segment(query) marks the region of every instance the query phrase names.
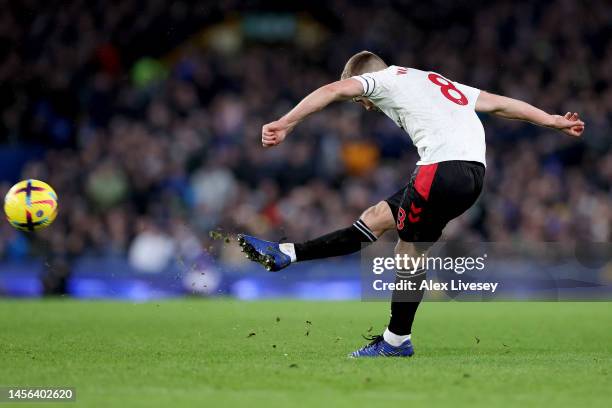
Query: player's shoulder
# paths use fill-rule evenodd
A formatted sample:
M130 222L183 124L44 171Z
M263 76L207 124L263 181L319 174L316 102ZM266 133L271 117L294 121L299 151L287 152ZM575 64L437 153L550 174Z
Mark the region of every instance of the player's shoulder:
M400 66L396 65L392 65L381 71L378 71L378 75L386 77L390 79L404 80L413 80L418 77L425 76L430 72L425 71L412 67Z
M397 70L399 67L393 65L378 71L367 73L360 75L364 80L371 81L376 87L385 88L392 88L395 80Z
M361 81L364 87L364 96L377 99L407 92L406 86L411 83L418 80L415 75L419 76L425 72L416 69L395 65L391 65L384 69L378 71L362 74L355 77Z
M379 78L385 76L387 76L392 72L391 69L394 66L390 66L382 70L372 72L364 73L358 76L366 78Z

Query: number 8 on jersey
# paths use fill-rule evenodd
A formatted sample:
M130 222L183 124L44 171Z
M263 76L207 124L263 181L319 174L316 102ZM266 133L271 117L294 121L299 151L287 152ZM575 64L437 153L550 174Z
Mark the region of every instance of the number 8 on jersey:
M460 91L456 88L454 84L450 81L438 74L432 73L428 74L428 79L435 84L439 86L441 91L445 98L456 104L461 105L467 105L468 101L467 97ZM451 91L453 92L451 95Z

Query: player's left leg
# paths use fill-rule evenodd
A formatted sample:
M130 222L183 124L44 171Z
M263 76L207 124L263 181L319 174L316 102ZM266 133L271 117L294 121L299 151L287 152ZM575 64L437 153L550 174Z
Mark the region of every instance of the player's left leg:
M364 244L369 244L374 242L387 231L395 228L394 214L396 214L404 190L400 190L392 196L365 210L357 221L350 226L302 243L280 243L262 240L258 238L242 234L238 235L238 241L248 258L265 266L268 270L277 271L288 266L293 262L310 260L347 255L361 250Z
M365 210L357 221L347 228L338 230L306 242L291 244L286 244L295 248L295 261L304 261L346 255L362 250L364 244L369 244L374 242L387 231L395 228L395 223L392 211L391 206L387 201L381 201Z

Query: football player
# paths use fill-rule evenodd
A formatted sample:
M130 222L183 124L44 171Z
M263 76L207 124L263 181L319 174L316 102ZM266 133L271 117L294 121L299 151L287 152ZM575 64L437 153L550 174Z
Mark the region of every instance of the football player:
M555 129L573 137L581 137L585 125L577 113L569 112L562 116L549 114L525 102L487 92L455 82L438 73L387 64L374 53L363 51L348 59L339 81L322 86L307 96L288 113L279 119L264 125L261 134L263 146L269 148L282 143L295 126L307 117L335 101L351 100L360 104L368 111L381 111L406 132L417 149L420 159L407 185L395 194L367 209L353 225L304 243L276 243L243 234L239 235L239 242L250 259L264 265L268 270L277 271L295 262L345 255L359 251L364 243L373 243L387 230L396 229L400 237L395 250L399 255L420 256L433 243L439 239L446 224L463 213L473 205L482 191L486 165L485 156L485 132L476 112L489 113L503 118L527 121L537 125ZM409 294L394 292L392 296L390 322L383 334L372 338L370 343L350 355L353 357L380 356L411 356L414 352L410 337L415 314L423 295L422 289ZM417 284L424 279L424 270L398 271L397 279L415 280Z

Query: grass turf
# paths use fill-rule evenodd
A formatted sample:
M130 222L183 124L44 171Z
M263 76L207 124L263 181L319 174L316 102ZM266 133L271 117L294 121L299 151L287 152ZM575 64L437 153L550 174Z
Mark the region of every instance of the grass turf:
M64 300L23 301L4 300L0 302L0 386L23 386L64 385L76 387L78 401L64 406L108 407L193 406L323 406L348 407L405 403L414 406L504 406L612 406L612 308L610 303L427 303L421 306L414 329L415 357L408 359L346 359L346 354L365 343L360 334L381 332L389 310L385 303L284 301L244 302L225 300L181 300L139 304Z

